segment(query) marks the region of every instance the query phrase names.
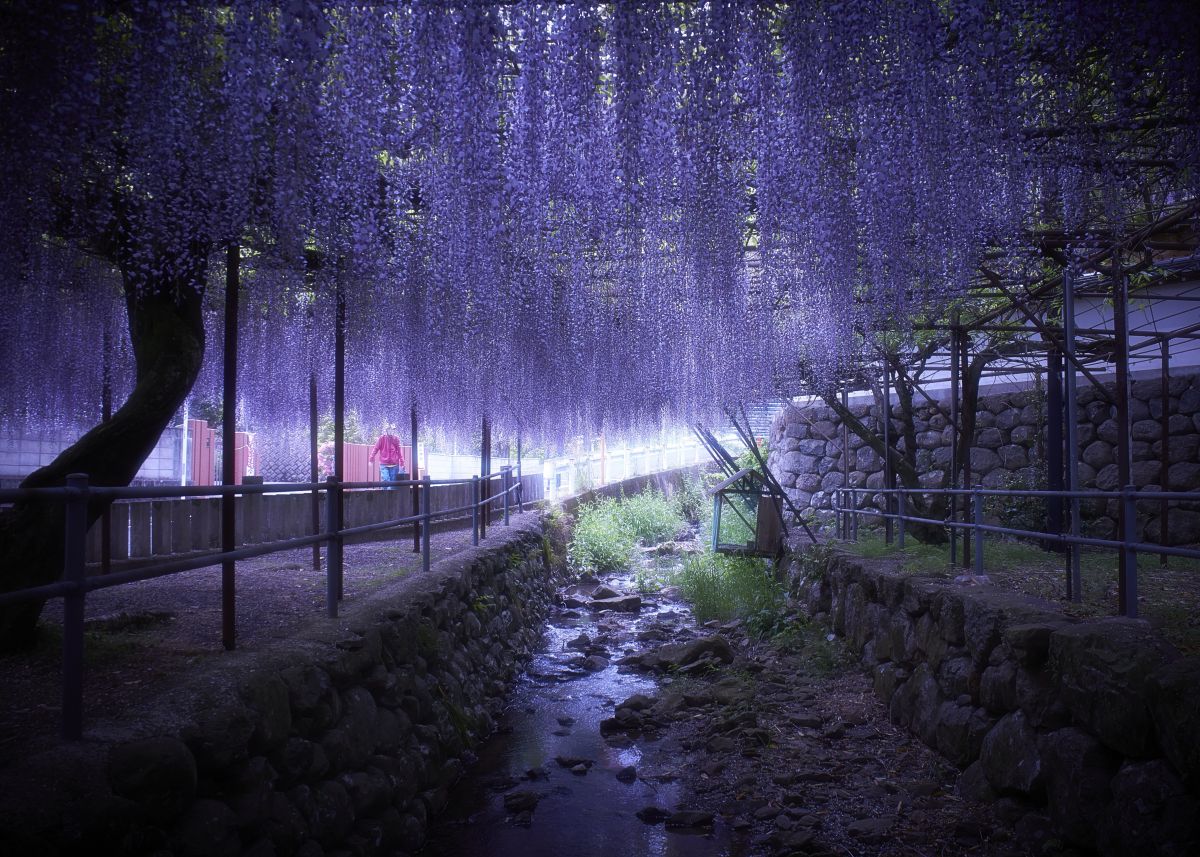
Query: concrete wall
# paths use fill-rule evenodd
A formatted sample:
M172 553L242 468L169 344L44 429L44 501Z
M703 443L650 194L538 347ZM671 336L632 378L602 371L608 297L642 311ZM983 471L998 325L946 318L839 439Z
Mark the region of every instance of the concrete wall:
M18 435L6 432L0 434L0 486L14 487L27 475L40 467L50 464L59 453L80 437L78 433L45 433L35 436ZM164 431L157 444L137 474L137 481L159 483L178 483L180 479L182 429L169 428Z
M500 529L482 545L439 563L429 573L398 579L358 606L345 605L343 619L316 623L310 631L261 651L228 653L180 680L155 709L112 721L90 721L83 740L25 759L0 772L0 854L86 853L199 857L240 854L391 854L417 851L423 843L427 817L444 806L449 788L462 770L461 754L490 732L513 679L539 639L554 581L545 564L541 523L532 513L512 529Z
M1118 618L1093 621L1068 621L1053 605L1006 593L905 574L823 547L793 565L792 590L811 613L830 623L873 675L875 692L893 719L964 769L958 788L964 796L978 801L1005 798L1021 806L1047 810L1057 838L1106 855L1189 855L1200 853L1200 657L1183 658L1142 621Z
M771 430L769 466L798 507L824 512L830 508L834 491L843 486L871 489L883 487L882 458L851 431L847 451L843 450L842 420L825 405L811 405L804 408L790 407L778 416ZM972 482L985 488L1034 487L1039 484L1045 445L1044 402L1033 390L981 397L971 458ZM1167 405L1169 437L1167 455L1169 487L1174 490L1200 490L1200 374L1171 377ZM1117 428L1114 409L1088 384L1078 395L1078 479L1082 489L1119 490L1114 453ZM1133 483L1140 489L1161 487L1159 462L1162 457L1160 414L1164 411L1158 379L1135 382L1132 386ZM950 465L953 431L944 415L925 402L913 406L917 449L914 458L924 486L937 487ZM1200 541L1200 511L1195 504L1183 504L1168 511L1172 544L1185 544ZM1088 534L1104 537L1114 533L1118 500L1090 501L1084 511ZM1152 542L1159 539L1158 503L1142 504L1143 535ZM851 407L853 414L881 434L882 423L876 405L858 404ZM860 495L860 503L883 508L883 496ZM899 432L900 422L893 416L893 429ZM942 402L942 410L948 415L949 403ZM902 437L897 448L905 449Z

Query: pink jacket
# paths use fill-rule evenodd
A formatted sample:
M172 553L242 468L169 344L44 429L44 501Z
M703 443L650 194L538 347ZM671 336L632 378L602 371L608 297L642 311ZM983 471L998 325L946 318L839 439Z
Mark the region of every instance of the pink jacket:
M400 442L396 436L389 434L383 434L377 441L368 459L373 463L378 455L380 464L391 466L397 465L403 466L405 462Z

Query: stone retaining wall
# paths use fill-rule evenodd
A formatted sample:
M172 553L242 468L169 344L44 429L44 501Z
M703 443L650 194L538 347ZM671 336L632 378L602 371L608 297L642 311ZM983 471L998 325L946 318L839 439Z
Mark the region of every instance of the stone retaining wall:
M802 409L788 406L776 419L771 430L769 465L798 508L809 507L828 516L833 492L842 486L875 489L883 487L882 458L853 433L849 435L849 474L847 478L841 419L829 407L818 405ZM1045 433L1044 403L1034 390L981 397L971 458L972 481L986 488L1034 487L1039 484ZM1168 477L1172 490L1200 490L1200 375L1170 377L1168 387ZM1083 384L1078 395L1079 482L1082 489L1119 490L1114 452L1117 435L1115 411L1090 384ZM1133 482L1140 489L1160 488L1162 398L1159 380L1133 382L1131 403ZM923 486L939 486L950 463L953 432L945 416L926 401L915 407L916 463ZM1189 544L1200 541L1200 509L1193 503L1169 510L1170 543ZM1084 512L1088 535L1106 537L1115 532L1118 500L1090 501ZM1143 531L1148 541L1159 541L1158 503L1142 503ZM878 408L864 404L850 407L853 414L881 432ZM882 498L865 496L861 499L882 508ZM898 433L901 423L893 416L893 427ZM941 408L948 415L950 406L943 401ZM902 437L897 448L905 449Z
M427 816L441 808L471 746L491 731L511 681L538 640L553 586L538 516L529 513L489 538L482 546L436 564L430 573L397 580L360 605L345 604L343 618L265 651L228 653L139 720L93 724L80 743L63 745L0 771L0 852L9 854L252 855L405 854L422 846Z
M830 623L872 674L875 693L888 707L890 717L963 768L959 789L969 799L1008 799L1019 817L1036 819L1047 812L1055 837L1104 854L1189 855L1200 851L1200 657L1184 658L1140 620L1069 621L1051 604L983 587L963 587L942 580L905 574L827 547L814 549L794 565L793 590L813 615Z

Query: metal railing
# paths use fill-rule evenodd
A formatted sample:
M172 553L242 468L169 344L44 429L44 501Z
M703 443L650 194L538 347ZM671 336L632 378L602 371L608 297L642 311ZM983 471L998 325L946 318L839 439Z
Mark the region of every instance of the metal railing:
M518 513L524 509L519 471L514 480L513 467L505 466L497 472L469 479L409 480L384 483L341 483L331 476L325 483L282 483L251 485L176 487L171 486L109 487L90 486L86 473L69 475L63 487L0 490L0 504L42 501L65 503L63 579L53 583L0 592L0 606L63 598L62 737L75 741L82 736L83 706L84 607L89 592L322 543L328 545L325 567L327 616L336 619L343 588L343 551L345 538L411 524L420 530L423 572L431 567L431 523L471 513L474 546L479 544L482 508L487 520L494 510L502 512L504 525L508 525L514 498ZM223 551L213 551L99 576L88 576L85 559L89 503L118 500L292 493L297 491L325 493L325 526L322 532ZM398 489L418 487L420 502L413 515L352 527L339 527L344 491L360 489ZM453 508L432 511L431 499L434 485L469 485L473 502ZM222 608L232 626L233 592L223 588ZM489 484L499 479L499 492L492 494ZM482 485L489 486L488 496L481 498Z
M974 488L965 489L883 488L836 488L833 508L837 537L846 541L857 541L860 515L895 523L898 547L905 548L906 524L915 523L971 532L973 536L973 570L976 575L984 574L985 534L1006 535L1066 546L1068 571L1067 592L1077 594L1081 592L1078 576L1079 547L1096 547L1117 551L1121 558L1119 583L1124 596L1121 615L1137 618L1137 558L1140 553L1200 559L1200 550L1150 543L1139 538L1137 532L1137 502L1145 499L1161 503L1200 501L1200 492L1140 491L1130 484L1120 491L1014 490ZM1075 524L1070 532L1050 532L1009 527L984 522L984 500L989 497L1026 497L1069 500L1078 523L1078 503L1082 500L1119 500L1122 505L1123 530L1120 539L1106 539L1079 535ZM971 497L971 520L935 519L910 513L909 497L962 496ZM872 497L884 495L886 508L882 510L858 499L863 496ZM892 543L889 531L885 540Z

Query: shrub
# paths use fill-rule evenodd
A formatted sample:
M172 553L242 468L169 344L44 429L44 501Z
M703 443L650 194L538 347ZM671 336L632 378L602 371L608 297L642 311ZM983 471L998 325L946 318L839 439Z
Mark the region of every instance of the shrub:
M743 619L753 635L765 636L777 631L783 622L784 589L771 575L767 563L761 559L707 553L690 557L676 578L682 593L692 605L698 621Z
M685 526L685 522L670 502L658 491L648 488L641 493L622 500L618 505L618 514L621 524L636 541L646 545L652 545L670 539Z
M706 496L701 478L685 475L682 479L680 487L671 499L676 512L681 518L693 525L701 523L711 517L711 500Z
M618 501L603 497L579 508L572 539L568 547L568 561L572 569L577 572L598 573L620 569L628 565L636 539L622 519Z

